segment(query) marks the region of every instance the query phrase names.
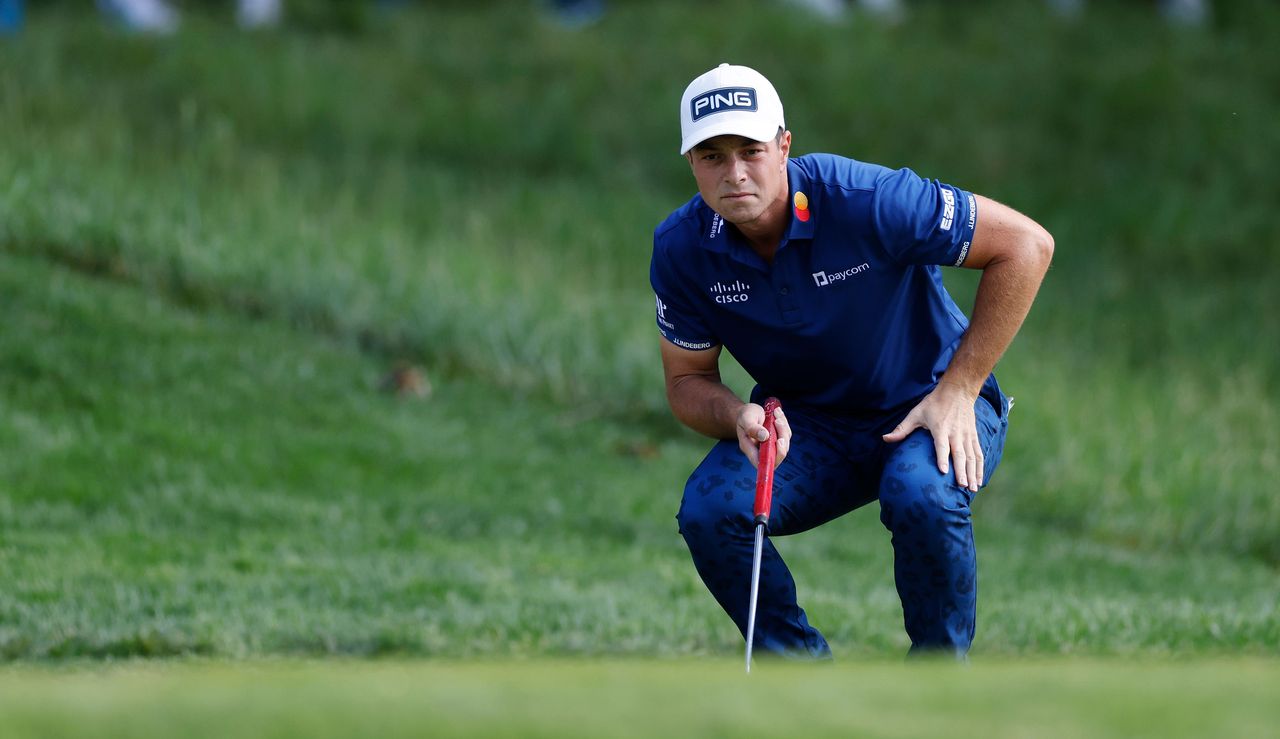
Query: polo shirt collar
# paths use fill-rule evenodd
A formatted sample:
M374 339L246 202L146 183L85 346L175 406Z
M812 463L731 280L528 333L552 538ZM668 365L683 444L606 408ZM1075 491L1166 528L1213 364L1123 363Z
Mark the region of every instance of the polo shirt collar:
M702 200L702 205L710 215L710 221L703 231L700 243L702 247L710 251L722 253L728 253L732 252L730 241L737 239L735 232L725 220Z
M810 188L810 182L804 171L794 159L788 159L788 177L790 193L790 221L783 240L783 245L792 240L799 239L813 239L815 231L817 206Z

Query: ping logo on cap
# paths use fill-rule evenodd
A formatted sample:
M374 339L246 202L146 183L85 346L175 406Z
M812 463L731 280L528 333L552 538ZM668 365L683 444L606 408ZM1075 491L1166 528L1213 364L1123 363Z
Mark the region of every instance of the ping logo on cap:
M690 102L691 121L696 122L702 118L712 114L734 110L758 111L756 89L745 87L716 88L693 98Z

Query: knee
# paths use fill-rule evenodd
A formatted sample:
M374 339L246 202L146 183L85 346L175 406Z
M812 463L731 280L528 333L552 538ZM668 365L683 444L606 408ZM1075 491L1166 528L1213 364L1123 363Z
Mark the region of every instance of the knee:
M680 532L686 540L725 537L748 531L750 527L751 500L744 501L744 494L754 494L754 488L749 485L745 489L741 478L699 468L687 481L677 517Z
M881 521L889 529L895 532L919 529L934 530L955 525L967 525L970 518L969 504L972 494L955 484L952 473L942 474L931 463L900 461L892 463L885 469L880 486Z

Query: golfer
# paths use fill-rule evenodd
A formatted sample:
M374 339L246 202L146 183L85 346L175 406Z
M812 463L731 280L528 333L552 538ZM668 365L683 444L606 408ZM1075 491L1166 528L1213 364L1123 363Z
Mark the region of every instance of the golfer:
M720 440L688 479L677 519L701 579L741 631L746 633L753 540L752 507L758 444L765 438L762 398L778 396L778 462L769 527L771 536L798 534L875 501L894 548L894 573L912 653L933 650L965 656L975 635L976 560L970 513L973 496L990 480L1002 453L1010 406L991 371L1023 322L1052 257L1053 239L1038 223L993 200L914 174L823 153L791 158L792 134L785 127L782 103L770 82L754 69L724 64L692 80L680 100L681 152L690 165L699 192L655 229L651 270L668 400L676 418L696 431ZM765 543L755 649L789 656L829 658L828 643L799 606L794 580L772 543ZM939 265L983 270L970 322L944 289ZM747 403L722 384L717 361L727 348L758 384Z

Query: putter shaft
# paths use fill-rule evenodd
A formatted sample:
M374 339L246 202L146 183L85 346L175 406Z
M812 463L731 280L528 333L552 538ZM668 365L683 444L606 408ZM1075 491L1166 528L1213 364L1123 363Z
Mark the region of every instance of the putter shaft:
M763 407L765 414L763 424L768 436L760 445L753 513L756 524L748 623L746 635L746 672L750 674L761 564L764 538L768 524L771 506L774 469L777 450L777 438L775 424L775 414L780 408L779 400L771 397L766 400Z
M765 524L761 523L756 525L754 552L749 605L749 615L746 639L746 672L750 674L758 592Z

